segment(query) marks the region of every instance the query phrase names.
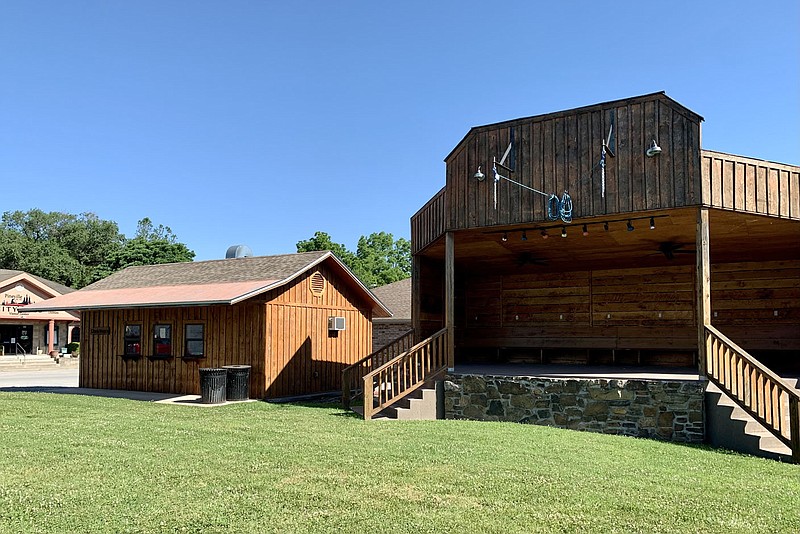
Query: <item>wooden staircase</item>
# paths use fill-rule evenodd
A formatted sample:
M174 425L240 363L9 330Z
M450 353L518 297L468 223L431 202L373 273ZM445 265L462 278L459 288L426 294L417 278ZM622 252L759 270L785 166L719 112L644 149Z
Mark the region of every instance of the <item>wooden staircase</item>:
M342 381L342 404L345 409L351 408L368 420L376 418L407 419L434 419L438 417L437 406L441 405L437 400L436 378L444 374L447 368L447 329L443 329L413 346L409 346L415 332L410 331L386 346L343 370ZM356 408L354 403L359 401L360 405Z
M764 456L790 459L796 463L800 463L800 391L796 390L797 380L784 380L737 345L711 325L705 325L706 374L711 384L707 390L709 434L710 441L715 444ZM731 411L728 415L729 423L720 415L720 408Z

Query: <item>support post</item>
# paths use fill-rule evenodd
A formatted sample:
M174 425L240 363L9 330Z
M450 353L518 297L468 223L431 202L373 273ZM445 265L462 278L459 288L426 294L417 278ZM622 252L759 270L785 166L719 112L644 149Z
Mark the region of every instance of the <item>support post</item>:
M414 255L412 258L412 308L411 312L412 322L412 327L414 331L413 338L410 344L411 347L423 339L421 320L421 313L422 291L421 280L422 260L420 256Z
M445 326L447 330L446 346L448 366L449 371L454 369L454 332L455 312L454 308L455 294L454 252L454 236L453 232L447 232L445 246Z
M696 238L696 315L698 342L697 346L698 354L698 368L701 375L705 375L708 355L705 332L705 326L711 324L710 249L709 212L707 207L699 207L697 215Z
M800 464L800 401L797 397L792 395L789 398L790 432L791 446L793 461L796 464Z
M50 319L48 326L48 354L51 354L54 350L55 323L55 319Z

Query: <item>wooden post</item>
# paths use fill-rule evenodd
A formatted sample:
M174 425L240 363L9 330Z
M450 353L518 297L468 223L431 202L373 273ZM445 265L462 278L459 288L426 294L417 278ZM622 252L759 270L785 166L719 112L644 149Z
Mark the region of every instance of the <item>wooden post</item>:
M420 256L414 255L412 258L412 308L411 312L412 320L412 326L414 333L410 346L414 345L422 340L421 315L421 307L422 297L421 292L422 288L421 283L422 260Z
M450 371L454 368L454 332L455 312L454 308L455 294L454 252L454 236L453 232L446 232L445 255L445 326L447 329L447 341L446 345L447 361L447 366Z
M48 327L48 354L51 354L54 350L55 323L54 319L50 319Z
M790 395L789 400L790 430L790 435L792 455L794 463L800 464L800 401L795 395Z
M350 395L351 397L350 388L350 377L348 373L344 372L342 374L342 406L344 410L350 410Z
M707 207L699 207L697 216L696 239L696 294L697 298L696 315L698 341L697 345L698 355L698 367L700 374L704 375L706 371L707 353L705 326L711 323L711 289L710 285L709 214Z

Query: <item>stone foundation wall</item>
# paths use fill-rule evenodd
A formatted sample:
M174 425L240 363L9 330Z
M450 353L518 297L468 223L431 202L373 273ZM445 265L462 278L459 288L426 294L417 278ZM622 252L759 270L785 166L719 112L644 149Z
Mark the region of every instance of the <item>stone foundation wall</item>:
M373 351L379 350L407 332L412 328L410 321L406 322L382 322L375 320L373 323Z
M699 443L704 441L704 395L705 383L700 381L671 381L538 378L449 374L445 380L445 418L517 422L580 430L681 442Z

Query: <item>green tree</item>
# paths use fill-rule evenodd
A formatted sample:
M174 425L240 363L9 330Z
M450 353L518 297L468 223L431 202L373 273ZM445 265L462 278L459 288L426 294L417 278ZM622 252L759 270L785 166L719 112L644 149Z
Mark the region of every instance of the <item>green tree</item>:
M395 241L391 233L381 232L360 237L355 254L348 250L344 245L333 242L327 233L317 231L312 238L297 243L297 252L303 252L321 250L330 250L338 257L369 287L375 287L406 278L411 275L411 265L410 242L404 238L400 238Z
M59 212L47 212L37 209L4 213L0 225L0 267L5 268L23 270L72 287L81 287L94 280L99 267L109 255L121 246L123 236L119 233L117 224L111 221L102 220L92 213L85 213L78 215Z
M162 225L155 227L149 218L144 218L137 223L137 230L134 238L125 240L121 247L110 253L98 270L98 279L130 266L163 264L168 263L191 262L196 254L183 243L178 242L177 238L170 228Z

